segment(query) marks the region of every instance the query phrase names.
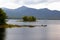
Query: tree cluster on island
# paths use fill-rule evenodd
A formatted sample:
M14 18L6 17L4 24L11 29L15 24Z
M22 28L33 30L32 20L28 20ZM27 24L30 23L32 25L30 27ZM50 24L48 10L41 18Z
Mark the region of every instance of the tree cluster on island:
M22 18L24 22L31 22L36 21L36 17L32 16L23 16Z

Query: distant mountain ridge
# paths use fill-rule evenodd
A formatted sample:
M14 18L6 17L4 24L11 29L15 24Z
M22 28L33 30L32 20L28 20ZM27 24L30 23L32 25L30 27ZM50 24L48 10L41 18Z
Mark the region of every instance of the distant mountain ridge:
M23 6L22 7L15 9L11 9L3 8L3 9L7 14L8 18L22 18L22 16L35 16L36 18L43 19L60 19L60 11L54 10L53 11L46 8L42 9L36 9L30 8Z

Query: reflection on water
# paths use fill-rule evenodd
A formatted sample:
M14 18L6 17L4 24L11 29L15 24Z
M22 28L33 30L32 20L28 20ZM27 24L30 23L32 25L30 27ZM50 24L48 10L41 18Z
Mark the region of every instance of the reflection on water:
M0 28L0 40L4 40L5 34L5 28Z
M6 40L45 40L47 37L47 27L37 27L31 28L27 27L24 27L20 28L10 28L6 29Z
M48 40L46 39L51 40L60 40L60 25L58 24L59 25L54 24L50 24L46 27L35 27L31 28L27 27L15 28L7 28L6 31L6 40Z

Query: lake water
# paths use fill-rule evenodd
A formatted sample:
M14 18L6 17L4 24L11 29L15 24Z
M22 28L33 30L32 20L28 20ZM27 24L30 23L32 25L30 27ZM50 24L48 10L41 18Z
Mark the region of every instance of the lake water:
M15 28L8 28L6 29L6 33L5 40L60 40L60 20L38 20L35 22L17 22L17 20L12 20L14 19L10 20L6 23L11 24L15 24L19 25L28 24L39 25L43 25L41 24L46 25L48 26L44 27L42 26L38 26L31 28L27 27Z

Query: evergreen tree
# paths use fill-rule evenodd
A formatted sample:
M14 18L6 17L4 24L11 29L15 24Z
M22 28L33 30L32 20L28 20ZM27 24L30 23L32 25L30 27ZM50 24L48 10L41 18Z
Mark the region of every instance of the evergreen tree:
M5 12L0 8L0 25L5 24L6 24L5 20L7 17Z

